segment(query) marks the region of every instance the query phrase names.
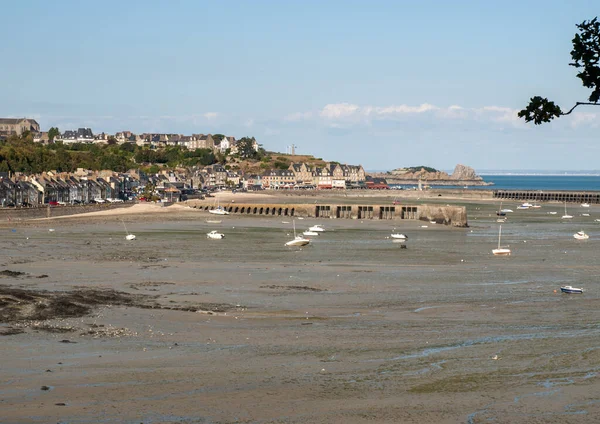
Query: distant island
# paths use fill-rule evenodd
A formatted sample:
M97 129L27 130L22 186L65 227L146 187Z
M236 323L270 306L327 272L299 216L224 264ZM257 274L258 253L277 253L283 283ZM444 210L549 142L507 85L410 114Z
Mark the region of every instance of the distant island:
M465 165L457 164L451 176L446 172L437 170L431 167L421 166L402 168L398 168L391 171L380 173L369 173L371 177L384 178L390 184L419 184L420 181L422 184L474 186L484 186L493 185L493 183L484 181L482 177L476 174L474 169Z

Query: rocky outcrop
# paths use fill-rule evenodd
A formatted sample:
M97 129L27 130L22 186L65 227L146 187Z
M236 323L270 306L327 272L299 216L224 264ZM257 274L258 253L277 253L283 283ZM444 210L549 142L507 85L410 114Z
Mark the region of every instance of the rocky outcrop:
M463 165L457 164L452 175L442 171L429 171L422 167L420 170L401 168L385 173L368 174L371 176L385 178L389 184L418 184L420 180L424 184L447 185L471 185L484 186L492 184L484 181L482 177L478 176L475 172L473 168Z
M454 180L458 180L469 181L469 180L482 181L482 177L481 177L476 174L474 169L468 166L457 164L450 178Z

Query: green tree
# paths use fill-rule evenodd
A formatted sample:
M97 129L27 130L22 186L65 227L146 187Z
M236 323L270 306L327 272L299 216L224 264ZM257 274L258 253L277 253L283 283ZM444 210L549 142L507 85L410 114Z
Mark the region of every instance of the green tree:
M577 76L581 81L583 86L592 90L587 102L578 102L569 110L565 113L558 105L544 97L538 96L532 97L527 107L519 112L518 116L528 122L532 121L537 125L547 122L564 115L569 115L574 109L580 105L599 105L600 95L600 69L599 65L600 55L600 23L597 17L589 21L584 21L580 24L576 25L579 31L572 40L573 47L571 54L573 62L569 64L579 70Z
M213 134L212 137L215 143L215 145L219 145L224 138L225 138L225 135L223 134Z
M257 158L258 153L254 148L254 144L256 141L254 137L242 137L237 143L238 153L240 157L245 159L252 158Z
M60 132L58 128L56 127L51 127L48 132L48 137L50 142L54 142L53 141L56 137L60 135Z

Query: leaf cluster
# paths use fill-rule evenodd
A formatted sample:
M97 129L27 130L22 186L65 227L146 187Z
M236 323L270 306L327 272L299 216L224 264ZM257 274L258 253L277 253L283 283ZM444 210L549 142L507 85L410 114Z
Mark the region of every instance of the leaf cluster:
M527 107L522 110L518 113L518 117L524 118L527 123L532 121L537 125L550 121L560 116L570 114L574 109L580 105L597 105L600 98L600 69L599 65L600 57L600 23L596 17L589 21L585 21L577 25L579 32L574 37L572 41L573 47L571 54L573 62L568 65L580 69L577 76L581 81L583 86L592 90L588 99L590 102L577 102L568 112L563 112L559 106L546 98L539 96L532 97Z

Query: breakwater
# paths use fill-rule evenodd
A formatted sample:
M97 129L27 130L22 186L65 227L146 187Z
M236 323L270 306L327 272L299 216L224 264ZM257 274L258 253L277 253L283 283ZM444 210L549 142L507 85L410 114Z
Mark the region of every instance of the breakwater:
M397 205L380 205L366 204L362 205L334 204L280 204L232 203L221 207L231 214L248 215L303 217L347 219L411 220L420 220L458 227L468 227L466 208L462 206L416 205L403 204ZM187 202L191 207L206 211L215 209L216 205L203 202Z
M544 202L552 202L550 201L573 203L579 203L600 204L600 192L586 191L559 191L525 190L493 190L493 197L499 199L518 200Z
M132 203L107 203L105 204L73 205L61 206L45 206L26 208L0 208L0 222L6 222L33 219L54 217L61 216L75 215L83 213L101 211L126 207L130 207Z

